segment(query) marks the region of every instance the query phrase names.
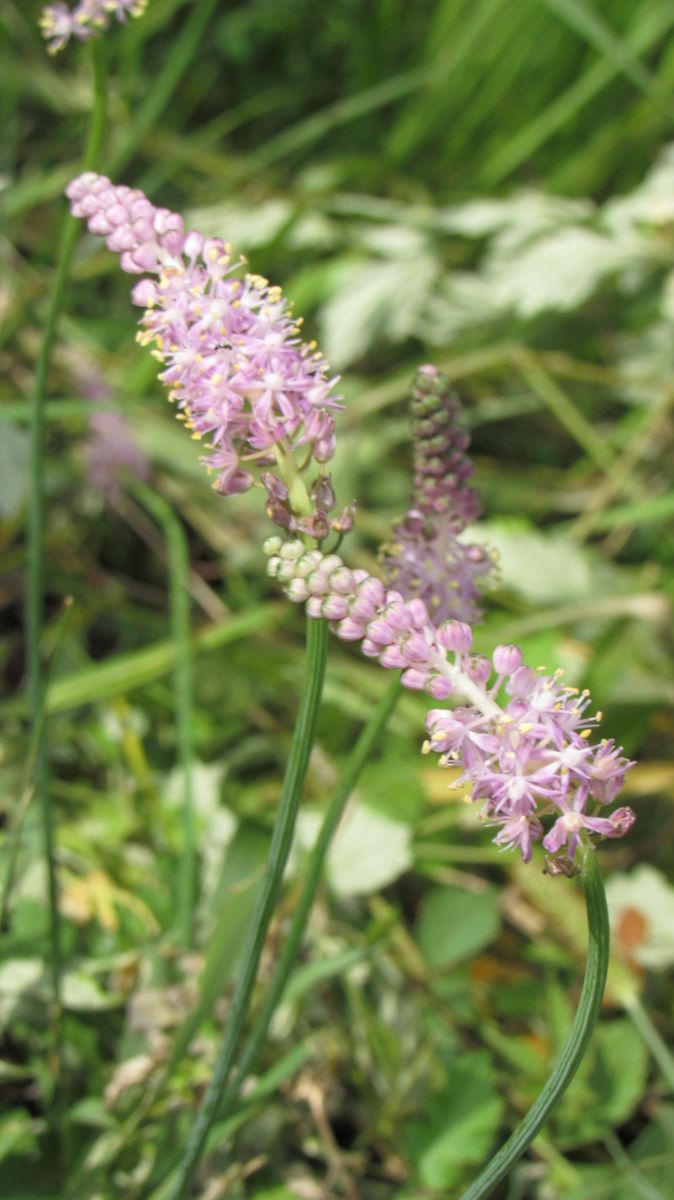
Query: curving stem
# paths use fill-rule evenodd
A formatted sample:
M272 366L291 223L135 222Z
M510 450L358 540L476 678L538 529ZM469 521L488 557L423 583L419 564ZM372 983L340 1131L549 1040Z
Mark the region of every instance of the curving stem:
M546 1084L518 1127L492 1159L478 1178L461 1196L459 1200L488 1200L496 1186L504 1179L538 1134L556 1108L582 1062L598 1019L603 997L608 967L610 947L610 929L604 886L595 851L587 849L581 867L581 876L586 900L589 941L586 970L579 1002L569 1037Z

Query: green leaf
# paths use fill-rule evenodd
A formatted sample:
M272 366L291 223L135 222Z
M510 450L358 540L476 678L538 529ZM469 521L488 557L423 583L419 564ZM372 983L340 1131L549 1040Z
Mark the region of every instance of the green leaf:
M98 1012L121 1006L123 1002L123 996L114 993L107 992L90 976L80 971L67 971L63 978L63 1002L65 1008L83 1012Z
M453 886L434 889L427 895L422 905L416 928L417 937L421 948L430 965L437 968L444 968L477 954L498 935L500 923L497 891L493 888L477 893Z
M481 1163L487 1159L500 1124L502 1112L502 1102L495 1089L494 1071L489 1057L484 1051L463 1056L450 1070L446 1088L430 1097L426 1104L424 1122L414 1123L407 1130L407 1147L423 1186L440 1189L455 1186L464 1176L464 1168L471 1164Z
M389 885L412 866L411 831L409 825L391 820L363 804L356 802L347 810L328 853L326 865L328 882L335 893L342 898L371 893ZM300 837L306 846L313 844L320 824L320 816L316 813L306 812L301 815L298 829Z
M628 1019L621 1019L600 1026L595 1035L590 1055L579 1071L560 1107L558 1120L561 1126L558 1137L560 1146L571 1147L593 1141L625 1122L635 1110L645 1089L648 1066L648 1052L640 1036Z

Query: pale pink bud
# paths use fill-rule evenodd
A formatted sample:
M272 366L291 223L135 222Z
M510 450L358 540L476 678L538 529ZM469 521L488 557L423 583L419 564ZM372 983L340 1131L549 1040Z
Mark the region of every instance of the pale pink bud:
M376 611L376 606L365 600L359 593L351 602L349 608L349 614L353 619L368 622L374 618Z
M407 605L402 601L394 601L388 603L386 607L385 616L387 623L394 629L401 632L405 632L411 628L412 622L410 615L407 610Z
M365 631L363 625L353 620L349 616L339 622L337 629L337 634L342 640L351 641L357 641L362 639Z
M452 686L449 679L439 674L432 674L426 677L425 690L434 698L440 700L449 698L452 693Z
M347 617L348 607L346 598L336 595L328 595L322 603L322 615L329 620L340 620Z
M429 653L429 646L425 639L419 634L413 634L405 638L403 645L405 655L411 666L418 662L424 662L428 659Z
M135 284L131 293L133 303L141 307L146 308L152 307L156 301L158 296L158 292L155 284L151 280L145 279Z
M373 577L369 577L358 586L358 597L368 601L377 607L384 603L385 595L384 585L380 580Z
M330 574L329 582L331 591L343 596L348 596L352 594L354 589L354 584L353 573L347 568L342 566Z
M427 674L416 669L410 668L403 672L401 679L403 686L411 690L424 690L427 680Z
M483 656L472 656L465 665L466 672L474 682L483 685L488 681L491 674L491 663L489 659Z
M313 597L322 597L327 594L329 585L327 580L316 570L313 574L308 577L306 581L309 594Z
M367 627L367 633L369 640L380 646L385 646L395 641L395 633L385 619L381 617L371 621Z
M367 657L374 658L378 658L382 647L373 642L367 637L365 637L362 643L361 648L362 653Z
M523 657L521 650L513 644L504 644L496 647L493 654L492 659L494 668L498 675L502 675L511 676L522 665Z
M307 600L308 596L308 590L305 581L300 578L293 578L289 584L286 593L289 599L295 602L303 602Z
M385 647L380 655L380 664L386 668L393 669L401 669L410 666L405 655L397 645L390 645Z
M462 622L451 620L442 624L438 630L438 639L440 643L446 650L461 654L469 651L472 645L472 632L470 626Z
M407 610L415 627L423 629L429 624L429 616L427 608L425 604L421 599L414 598L407 603Z

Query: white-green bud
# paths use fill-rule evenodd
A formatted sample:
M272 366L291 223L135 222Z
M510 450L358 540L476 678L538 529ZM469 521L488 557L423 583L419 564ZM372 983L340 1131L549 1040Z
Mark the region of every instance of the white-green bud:
M281 560L277 573L277 578L282 582L288 582L296 577L296 565L294 561L288 560Z
M278 535L266 537L263 543L263 552L268 556L277 556L279 553L283 544L282 538Z
M307 600L309 595L308 589L304 580L296 577L292 579L287 588L286 593L289 599L295 602L303 602Z

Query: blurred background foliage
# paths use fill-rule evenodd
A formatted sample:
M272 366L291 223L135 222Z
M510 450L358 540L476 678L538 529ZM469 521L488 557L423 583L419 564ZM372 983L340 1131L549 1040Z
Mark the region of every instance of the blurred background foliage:
M152 0L144 17L108 34L110 121L103 169L231 241L290 295L344 380L335 484L342 500L358 499L359 517L347 554L370 568L409 494L406 392L416 365L430 359L449 372L464 398L486 517L471 533L498 551L500 567L478 646L516 639L533 665L560 666L605 709L605 727L638 761L625 795L640 819L628 841L605 850L617 952L600 1032L556 1119L500 1194L506 1200L664 1200L671 1195L674 1067L665 1046L673 1023L674 901L671 606L673 594L674 11L668 0L439 0L227 1ZM154 361L136 346L127 279L101 245L82 237L50 381L46 470L50 753L58 815L58 865L66 958L62 1118L68 1185L44 1116L54 1099L49 1044L46 892L26 726L22 616L28 483L26 409L63 211L62 188L77 170L92 90L88 56L80 46L48 59L36 26L39 4L7 0L2 15L0 541L2 552L2 960L0 964L0 1159L13 1197L156 1197L207 1080L265 855L301 677L301 619L266 584L259 542L270 531L256 494L224 502L211 491L195 446L176 423L154 379ZM455 1196L533 1099L572 1018L583 954L583 907L576 887L497 854L456 791L419 755L425 703L405 696L334 845L302 955L246 1102L219 1130L198 1194L271 1200ZM103 442L91 412L119 413L188 539L194 677L191 780L197 812L200 891L191 946L175 930L182 827L173 670L184 649L171 636L166 532L122 475L112 490L91 464L115 465L112 427ZM355 652L335 642L294 863L267 952L267 976L297 898L303 856L344 758L387 680Z

